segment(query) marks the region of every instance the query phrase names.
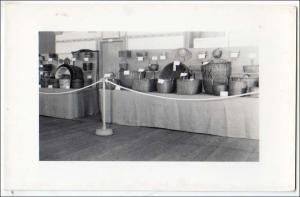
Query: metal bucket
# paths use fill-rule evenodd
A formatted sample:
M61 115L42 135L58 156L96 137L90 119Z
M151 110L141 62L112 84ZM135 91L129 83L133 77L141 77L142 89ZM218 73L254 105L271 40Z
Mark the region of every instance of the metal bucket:
M156 91L156 87L157 79L134 79L132 89L143 92L149 92Z
M198 79L177 79L176 84L176 90L177 94L189 95L193 95L198 93L201 92L202 87L202 83L199 82L202 82Z

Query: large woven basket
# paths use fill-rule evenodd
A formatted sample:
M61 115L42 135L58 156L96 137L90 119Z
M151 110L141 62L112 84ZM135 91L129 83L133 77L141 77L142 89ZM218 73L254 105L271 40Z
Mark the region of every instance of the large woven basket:
M175 88L175 80L171 79L165 79L162 81L161 81L162 79L158 79L157 84L157 91L160 93L170 93L174 92Z
M221 84L228 85L229 78L231 74L231 62L223 61L214 61L204 65L203 65L201 69L203 78L203 82L205 93L209 94L213 94L213 85L216 84Z

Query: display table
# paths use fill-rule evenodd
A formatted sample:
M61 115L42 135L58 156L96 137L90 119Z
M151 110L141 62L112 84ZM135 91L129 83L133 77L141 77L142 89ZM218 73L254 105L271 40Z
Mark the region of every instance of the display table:
M39 101L39 109L40 115L49 116L58 118L73 119L83 117L87 115L94 115L98 113L99 109L97 99L97 92L96 88L88 88L81 91L67 94L54 95L40 94ZM55 93L68 91L68 90L56 88L51 89L47 88L40 88L40 92ZM69 89L72 90L74 89Z
M259 139L259 98L247 97L240 97L231 99L210 101L181 101L161 99L138 94L129 91L119 90L106 90L106 121L123 125L138 126L155 127L192 132L199 133L203 133L223 136L254 139ZM187 98L209 98L214 96L202 94L194 95L185 95L153 93L154 94L168 97ZM102 90L100 90L101 96L102 94Z

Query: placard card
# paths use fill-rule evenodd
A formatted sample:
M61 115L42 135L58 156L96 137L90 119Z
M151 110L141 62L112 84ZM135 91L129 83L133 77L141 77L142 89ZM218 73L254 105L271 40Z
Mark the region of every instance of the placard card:
M115 88L115 90L121 90L120 86L118 85L116 85Z
M43 65L41 63L39 67L42 68L43 68Z
M125 70L124 73L124 75L129 75L130 73L130 71L129 70Z
M199 54L198 55L198 59L205 59L206 58L206 54L205 53L201 53Z
M164 80L162 79L158 79L158 83L160 84L164 83Z
M89 58L85 57L84 60L85 61L89 61Z
M159 58L156 56L152 56L152 60L157 60Z
M87 79L91 79L93 77L91 75L87 75ZM106 77L105 75L104 77Z
M174 61L173 64L173 71L176 71L176 66L180 65L180 61Z
M228 95L228 91L220 91L220 96L225 97L229 96Z
M48 85L48 88L51 88L49 89L53 88L53 85Z
M104 78L107 78L111 76L111 74L107 73L105 75L104 73ZM125 70L124 73L125 75ZM89 76L90 76L90 75L89 74Z
M48 61L51 62L52 62L53 59L52 58L48 58Z
M41 84L39 84L39 88L41 88Z
M139 61L143 61L144 59L144 57L137 57L138 62Z
M184 77L187 76L188 73L180 73L180 77Z
M138 72L144 72L146 70L142 68L140 68L139 67Z
M76 61L76 57L75 59L73 56L72 61Z
M66 89L70 89L70 86L66 86Z
M40 71L40 75L43 75L43 71Z
M160 60L166 60L166 55L160 55Z

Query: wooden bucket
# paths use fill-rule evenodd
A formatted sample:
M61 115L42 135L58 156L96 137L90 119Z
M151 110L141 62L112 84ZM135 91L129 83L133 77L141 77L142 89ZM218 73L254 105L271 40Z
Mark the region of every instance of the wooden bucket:
M199 79L177 79L176 84L176 90L177 94L189 95L193 95L198 93L201 92L202 86Z

